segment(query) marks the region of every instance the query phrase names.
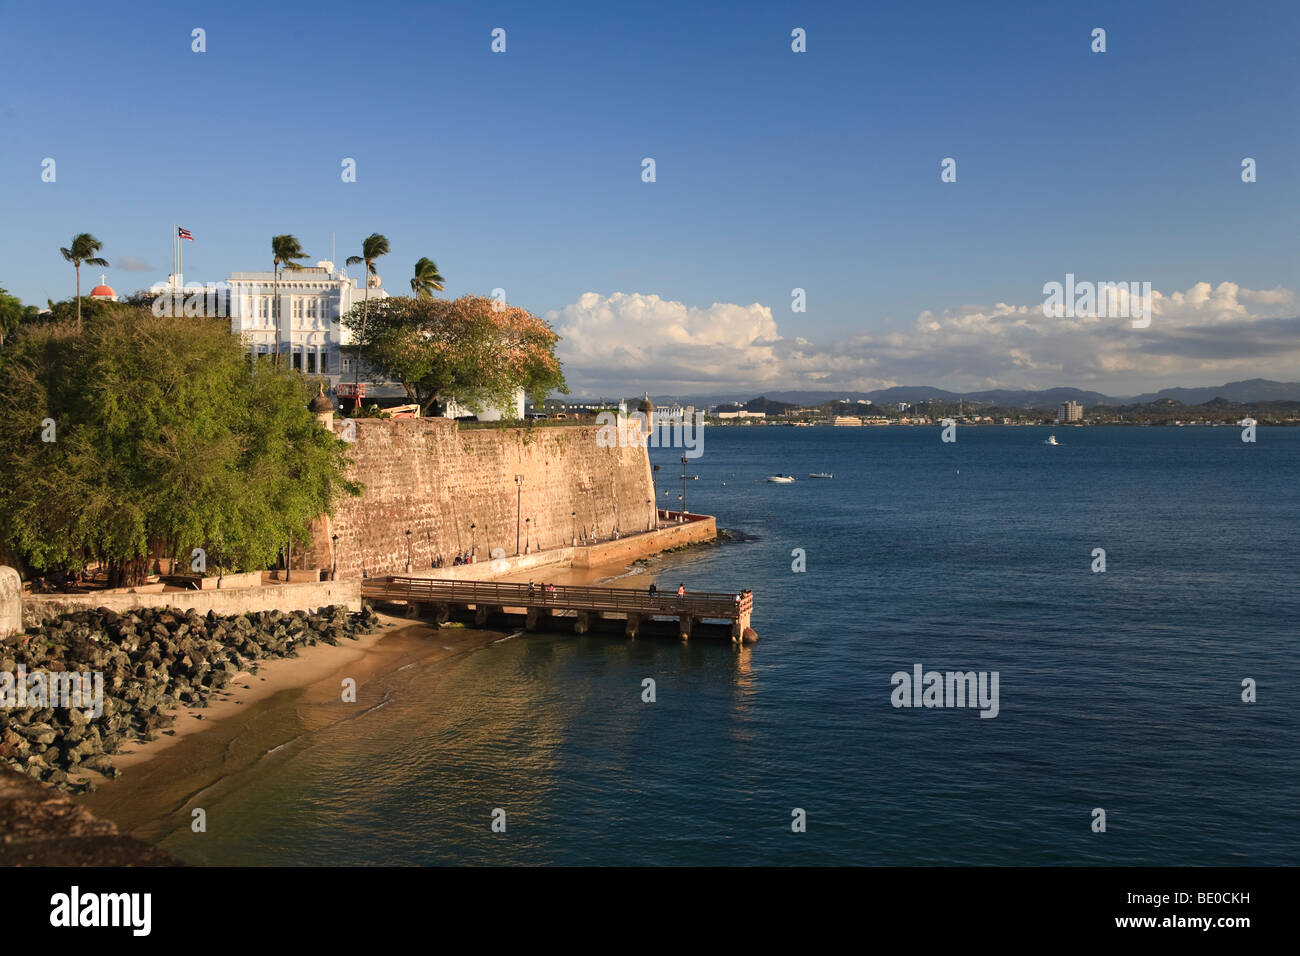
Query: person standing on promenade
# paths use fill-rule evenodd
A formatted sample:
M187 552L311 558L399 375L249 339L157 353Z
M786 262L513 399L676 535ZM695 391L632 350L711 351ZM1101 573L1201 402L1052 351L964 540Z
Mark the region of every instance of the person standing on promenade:
M684 583L680 583L677 592L677 596L680 598L685 596L685 592Z

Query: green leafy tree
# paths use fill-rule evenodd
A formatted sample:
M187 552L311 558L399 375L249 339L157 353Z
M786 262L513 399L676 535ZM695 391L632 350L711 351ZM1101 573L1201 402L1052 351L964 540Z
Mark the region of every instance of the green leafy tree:
M66 320L25 327L0 356L0 373L8 386L0 392L0 467L7 478L0 486L0 545L37 569L76 571L93 562L106 567L113 586L141 584L154 557L179 556L186 565L194 548L203 548L222 568L252 570L271 566L286 539L307 540L313 519L331 512L340 496L360 491L345 475L347 445L316 424L307 409L310 389L300 374L249 357L221 319L174 320L118 303L87 312L83 332Z
M444 279L435 263L427 257L421 257L414 266L414 273L410 283L412 294L420 298L430 298L433 291L442 291L444 287Z
M59 249L65 260L73 264L76 272L77 324L80 329L81 317L81 304L79 271L82 264L106 267L110 266L108 261L96 255L102 247L101 242L89 233L82 233L75 236L70 247Z
M382 373L403 384L410 401L420 404L424 414L440 410L450 398L479 412L490 406L508 408L513 401L516 389L522 387L528 397L539 404L551 391L568 392L555 350L559 337L547 323L522 308L504 307L488 297L468 296L453 300L395 296L377 301L368 325L355 307L342 321L365 345L371 361Z
M22 323L35 320L39 310L34 306L26 306L16 297L10 294L4 289L0 287L0 348L3 348L6 339L14 334Z
M357 345L356 367L354 377L354 389L359 383L362 341L365 335L367 309L370 284L369 277L376 274L374 260L389 253L389 241L381 234L373 233L363 241L362 256L349 256L346 260L347 265L364 264L363 277L363 303L360 330ZM354 392L356 407L360 408L359 390Z
M303 266L295 260L305 258L307 254L302 250L299 239L292 235L279 235L272 238L273 258L273 297L274 323L276 334L274 350L274 364L279 366L281 332L279 314L278 280L281 267L293 271L301 270Z

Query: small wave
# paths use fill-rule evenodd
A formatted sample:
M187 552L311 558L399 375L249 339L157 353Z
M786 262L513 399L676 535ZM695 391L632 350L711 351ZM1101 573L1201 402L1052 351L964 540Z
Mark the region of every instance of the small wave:
M605 585L628 577L645 573L644 568L635 566L627 569L624 573L599 579L593 583L597 586Z

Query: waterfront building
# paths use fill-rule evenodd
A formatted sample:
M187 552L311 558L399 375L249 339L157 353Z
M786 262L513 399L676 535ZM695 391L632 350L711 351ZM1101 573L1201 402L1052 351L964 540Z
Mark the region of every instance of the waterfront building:
M1068 423L1082 420L1083 416L1083 406L1074 400L1058 405L1057 423Z
M839 427L863 427L863 422L862 418L853 416L834 416L831 421L831 425Z
M277 307L273 307L273 296L278 295L279 350L292 369L328 377L333 384L355 378L355 351L346 348L355 344L350 333L341 325L341 318L362 301L366 289L327 259L312 267L282 271L277 286L272 271L233 272L227 282L228 311L232 333L240 336L256 355L269 355L275 353ZM381 299L387 296L379 276L369 276L369 299ZM363 363L361 379L369 377Z

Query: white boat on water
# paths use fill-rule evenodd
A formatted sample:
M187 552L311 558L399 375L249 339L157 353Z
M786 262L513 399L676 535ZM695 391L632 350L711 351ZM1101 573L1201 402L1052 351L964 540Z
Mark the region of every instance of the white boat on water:
M770 476L766 479L768 482L786 484L792 483L796 480L793 476L777 475Z
M834 479L834 474L830 473L809 473L809 479Z
M1044 442L1044 444L1055 446L1060 444L1056 438L1054 434L1048 437Z

